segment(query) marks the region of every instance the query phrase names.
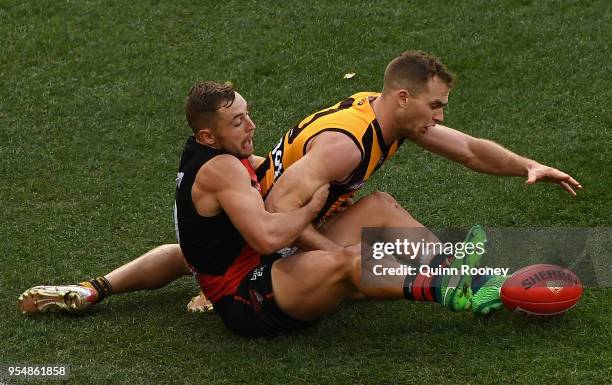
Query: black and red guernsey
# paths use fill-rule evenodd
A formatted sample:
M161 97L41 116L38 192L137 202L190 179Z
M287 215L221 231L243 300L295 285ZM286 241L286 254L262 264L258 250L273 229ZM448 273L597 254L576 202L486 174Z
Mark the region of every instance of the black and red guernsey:
M217 215L209 217L199 215L193 204L191 192L197 173L204 164L215 157L227 153L198 143L192 135L187 141L181 159L176 182L175 221L177 229L177 235L183 255L191 266L198 279L204 294L214 303L227 295L233 295L242 279L255 267L260 264L261 255L251 248L240 233L234 226L224 211ZM253 187L259 189L255 172L247 158L241 161L250 174Z

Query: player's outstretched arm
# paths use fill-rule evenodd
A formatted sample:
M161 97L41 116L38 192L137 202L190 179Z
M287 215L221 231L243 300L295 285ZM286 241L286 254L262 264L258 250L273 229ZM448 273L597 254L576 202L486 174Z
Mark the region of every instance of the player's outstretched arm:
M197 210L200 215L209 216L214 215L223 210L246 240L255 250L263 254L269 254L281 248L291 244L302 231L315 217L327 198L328 185L321 186L314 193L312 197L304 206L292 211L280 213L270 213L265 210L263 201L257 190L252 187L249 173L238 159L230 155L221 155L210 161L199 170L191 193Z
M414 139L415 143L430 151L462 164L470 169L489 174L505 176L522 176L527 177L526 184L533 184L539 181L543 181L557 184L571 195L576 196L574 189L582 189L581 184L568 174L551 167L541 164L534 160L520 156L492 141L473 137L464 133L442 125L437 125L428 129L426 133Z

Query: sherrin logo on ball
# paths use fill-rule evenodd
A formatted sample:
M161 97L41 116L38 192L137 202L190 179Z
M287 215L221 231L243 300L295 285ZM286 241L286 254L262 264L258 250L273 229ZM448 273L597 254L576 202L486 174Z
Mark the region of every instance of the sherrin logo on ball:
M532 315L547 316L562 314L577 304L582 294L583 288L579 278L569 269L559 266L547 264L537 264L522 268L516 272L505 281L500 292L501 300L509 310Z
M564 281L547 281L546 284L549 290L551 290L552 293L556 295L559 295L564 286Z

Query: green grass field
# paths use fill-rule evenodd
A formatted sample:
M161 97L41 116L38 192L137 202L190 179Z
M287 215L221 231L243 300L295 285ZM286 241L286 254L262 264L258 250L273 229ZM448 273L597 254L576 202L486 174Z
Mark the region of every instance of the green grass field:
M422 223L431 227L464 227L477 222L486 226L557 227L612 227L612 160L611 69L612 13L609 1L470 1L418 2L382 1L286 2L26 1L0 0L0 248L0 364L71 364L70 384L399 383L422 384L612 384L612 290L589 288L577 307L564 316L540 321L501 312L488 320L448 312L434 305L399 302L350 302L306 332L273 341L249 340L231 335L216 316L187 314L184 304L197 291L195 282L187 277L159 290L113 297L82 318L54 315L25 318L15 309L18 295L33 284L69 283L100 275L159 244L175 242L172 212L175 173L184 141L189 132L182 107L189 87L198 80L232 81L248 101L257 126L257 152L266 153L285 131L309 114L360 90L380 90L385 63L405 49L422 49L440 56L460 77L446 114L447 125L496 141L517 152L572 173L585 187L575 200L553 185L524 186L520 178L498 178L474 173L408 144L370 183L364 193L377 189L389 192ZM351 81L342 79L346 72L358 73Z

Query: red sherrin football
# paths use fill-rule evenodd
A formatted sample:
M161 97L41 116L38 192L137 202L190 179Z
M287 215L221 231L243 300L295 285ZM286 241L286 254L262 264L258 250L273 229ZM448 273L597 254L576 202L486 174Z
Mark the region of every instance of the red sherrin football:
M583 290L580 280L573 272L566 268L548 264L538 264L525 267L517 271L504 282L500 294L502 302L509 310L534 315L550 316L563 313L575 305L581 297Z

